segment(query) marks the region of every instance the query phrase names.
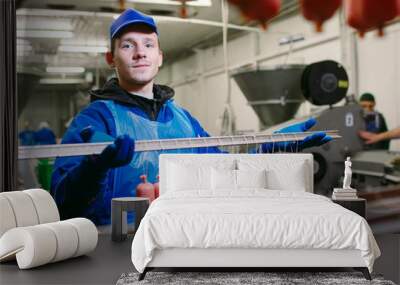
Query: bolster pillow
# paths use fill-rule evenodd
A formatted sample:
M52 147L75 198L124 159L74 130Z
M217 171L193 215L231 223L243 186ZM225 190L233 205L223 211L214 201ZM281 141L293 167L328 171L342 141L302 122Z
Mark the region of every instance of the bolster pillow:
M59 213L56 205L51 195L47 191L40 189L29 189L31 190L20 191L4 192L0 193L0 237L6 232L11 229L17 227L33 226L34 225L59 221L60 219Z
M58 261L86 254L95 249L98 239L97 227L89 220L84 218L75 218L68 220L32 226L14 228L7 231L0 239L0 261L10 260L16 257L17 262L20 269L26 269L36 267L44 264Z
M45 264L83 255L95 249L98 239L97 227L89 220L84 218L77 218L61 221L57 207L51 195L46 191L42 189L28 189L30 190L6 192L0 193L0 262L10 260L16 259L20 269L27 269Z

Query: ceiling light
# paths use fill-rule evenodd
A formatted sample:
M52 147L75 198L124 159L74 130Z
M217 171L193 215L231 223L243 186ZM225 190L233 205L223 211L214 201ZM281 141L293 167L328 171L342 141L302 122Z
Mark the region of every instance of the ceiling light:
M127 0L127 2L145 4L152 4L171 5L182 5L182 3L181 1L173 0ZM185 5L186 4L188 6L207 7L213 6L212 5L211 0L193 0L191 1L186 1Z
M296 34L298 35L291 35L284 37L280 38L279 41L279 45L283 45L290 44L296 42L305 40L304 35L300 34Z
M146 4L163 5L167 5L178 6L182 5L182 2L177 0L126 0L127 2L139 4ZM212 5L211 0L194 0L190 1L185 1L186 6L201 7L211 7ZM114 19L118 18L120 14L116 14L112 16Z
M82 17L88 17L98 15L106 16L107 14L108 13L103 13L84 11L67 10L47 9L24 8L22 8L16 10L17 17L18 16L29 16L60 17L67 17L71 16Z
M22 51L20 52L25 51L32 51L32 49L33 49L31 45L23 45L17 44L17 51Z
M198 0L194 1L187 1L186 4L190 6L197 6L208 7L212 6L211 0Z
M109 49L105 46L87 46L67 45L60 45L58 49L58 51L63 52L69 52L88 53L106 53L108 50Z
M55 18L29 17L19 17L17 23L17 29L22 30L38 30L67 31L71 31L73 30L73 26L70 19Z
M20 38L18 38L16 42L18 46L19 45L31 45L31 42L28 40Z
M65 39L61 39L60 41L60 45L79 46L96 46L107 47L109 43L109 40L102 39L96 38L89 38L85 37L87 38L79 38Z
M46 68L46 72L49 73L65 73L74 74L81 73L85 72L85 68L83 67L53 67L49 66L47 67Z
M79 78L43 78L39 80L40 85L41 84L82 84L86 83L85 79Z
M70 31L62 31L42 30L17 30L17 38L72 38L74 35L74 33Z
M31 51L23 50L18 50L17 48L17 57L21 57L30 56L32 55L32 52Z

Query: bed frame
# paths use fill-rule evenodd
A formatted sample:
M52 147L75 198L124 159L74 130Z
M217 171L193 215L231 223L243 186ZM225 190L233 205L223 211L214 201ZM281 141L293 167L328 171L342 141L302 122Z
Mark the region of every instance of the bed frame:
M246 269L263 268L328 268L349 267L362 272L367 281L372 279L359 250L339 250L305 249L239 249L235 248L219 249L214 249L170 248L172 249L156 250L152 260L140 275L138 280L143 280L147 272L157 268L231 268L240 271L246 271Z
M157 249L154 253L153 259L139 276L139 280L143 280L147 272L157 268L231 268L238 271L246 271L246 269L255 268L263 269L268 268L337 268L349 267L362 272L367 281L372 279L359 250L340 250L318 249L280 249L218 248L203 249L185 248L170 248L168 249ZM206 154L202 155L178 154L173 155L169 154L160 156L160 193L161 195L166 188L167 172L167 163L170 161L177 161L183 158L200 160L207 159L211 164L213 159L217 159L222 155L224 159L228 158L235 159L239 157L252 156L257 154ZM291 157L300 160L306 161L308 172L308 182L307 192L313 192L313 158L311 154L290 154ZM268 154L269 157L276 156L284 156L289 154Z

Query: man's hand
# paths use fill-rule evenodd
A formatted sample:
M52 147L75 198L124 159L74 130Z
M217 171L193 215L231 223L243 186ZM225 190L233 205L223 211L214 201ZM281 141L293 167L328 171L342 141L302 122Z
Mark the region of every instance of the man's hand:
M123 166L130 163L132 159L134 154L135 146L134 140L127 135L118 136L115 140L113 144L109 145L103 150L101 154L97 155L93 155L91 159L95 167L105 170L112 168ZM103 141L109 141L111 137L105 134L95 132L93 128L90 126L81 131L80 134L81 137L84 142Z
M301 141L297 142L287 142L271 143L263 144L262 147L263 152L269 152L280 151L293 152L300 151L306 148L318 146L322 145L332 140L332 138L323 132L317 132L309 136L308 136ZM289 126L275 132L276 133L287 133L304 132L308 130L315 125L317 121L313 118L310 118L309 120Z
M359 131L359 136L363 139L364 139L366 144L373 144L378 142L381 141L381 138L379 134L369 132L365 131Z
M380 133L377 134L364 131L360 131L359 134L359 136L365 140L366 140L366 144L371 144L387 140L396 139L400 138L400 127L399 127L388 131Z
M107 146L97 158L97 163L104 168L113 168L123 166L129 164L133 158L135 146L134 140L127 135L123 135L117 137L113 144Z

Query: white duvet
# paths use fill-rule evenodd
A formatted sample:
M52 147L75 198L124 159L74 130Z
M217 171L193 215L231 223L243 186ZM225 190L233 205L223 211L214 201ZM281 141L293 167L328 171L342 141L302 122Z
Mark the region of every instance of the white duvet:
M142 221L134 238L132 246L132 261L136 269L141 273L152 258L155 249L176 248L270 248L279 249L283 248L296 249L359 249L367 267L372 271L374 260L381 254L367 222L360 216L334 203L327 198L319 195L297 191L283 191L260 189L242 189L238 191L224 191L218 190L218 193L189 191L166 193L153 202Z

